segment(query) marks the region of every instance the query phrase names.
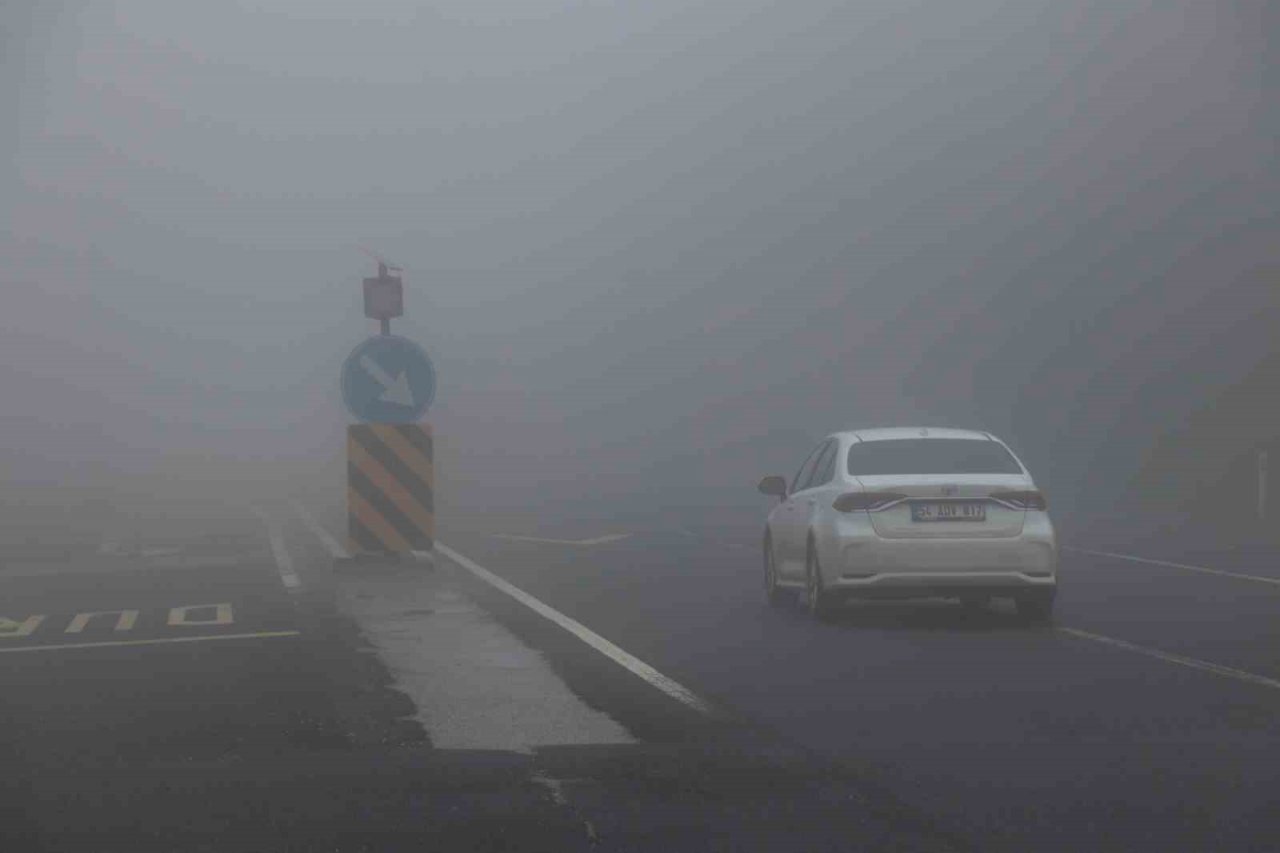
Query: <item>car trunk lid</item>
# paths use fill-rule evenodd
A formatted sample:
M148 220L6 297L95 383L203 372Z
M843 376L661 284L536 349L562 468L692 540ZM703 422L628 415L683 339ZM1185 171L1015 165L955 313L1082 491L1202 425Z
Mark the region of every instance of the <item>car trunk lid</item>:
M995 493L1034 489L1028 477L1018 474L951 474L933 475L860 476L856 478L866 491L899 494L907 498L884 509L868 512L877 535L886 538L994 538L1019 536L1022 530L1026 511L1010 507L991 498Z

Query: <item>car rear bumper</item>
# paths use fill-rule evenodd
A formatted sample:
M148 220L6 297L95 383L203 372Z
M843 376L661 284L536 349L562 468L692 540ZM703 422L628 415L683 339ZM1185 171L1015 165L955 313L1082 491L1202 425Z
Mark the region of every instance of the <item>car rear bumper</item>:
M1041 529L1026 529L1022 535L1008 538L968 539L887 539L872 535L843 538L837 548L837 558L824 568L824 581L829 590L870 597L918 597L974 595L1010 595L1037 590L1052 592L1057 582L1058 554L1052 528L1046 525Z
M984 597L1016 596L1033 592L1052 595L1056 590L1056 577L1003 572L916 573L890 573L858 578L842 577L827 585L829 592L855 597L875 598Z

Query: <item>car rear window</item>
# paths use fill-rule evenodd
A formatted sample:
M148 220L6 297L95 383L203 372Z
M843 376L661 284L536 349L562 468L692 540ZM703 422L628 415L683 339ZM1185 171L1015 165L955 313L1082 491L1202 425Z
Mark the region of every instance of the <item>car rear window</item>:
M918 439L895 439L860 442L851 446L848 456L848 473L855 476L950 474L1022 474L1022 469L1012 455L996 441L968 439L922 438Z

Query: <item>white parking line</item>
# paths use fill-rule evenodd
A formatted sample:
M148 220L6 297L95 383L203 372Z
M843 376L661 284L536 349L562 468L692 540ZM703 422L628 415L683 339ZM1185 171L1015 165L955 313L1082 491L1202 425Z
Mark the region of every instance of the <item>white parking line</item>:
M1204 567L1119 553L1093 550L1064 546L1063 550L1070 551L1091 556L1101 557L1193 572L1227 577L1235 579L1280 586L1280 578L1275 578L1239 573Z
M294 630L231 634L121 641L107 641L84 643L58 644L12 647L0 647L0 654L114 647L122 647L235 640L275 638L300 636L300 631Z
M1061 633L1118 648L1171 663L1252 684L1280 690L1280 681L1250 672L1229 667L1203 660L1170 653L1138 645L1106 636L1067 627L1059 627L1055 630Z
M708 702L693 692L584 626L484 568L475 562L437 541L435 545L436 550L478 578L489 584L575 636L594 649L625 668L657 689L685 705L709 716L718 716L718 711ZM413 552L420 556L429 556L424 552Z
M344 559L349 556L346 551L313 516L305 507L296 501L290 501L290 505L299 519L318 540L334 559Z
M301 588L301 580L294 569L292 559L284 543L281 527L277 521L258 508L253 508L255 512L266 527L271 548L282 584L289 592L294 592Z

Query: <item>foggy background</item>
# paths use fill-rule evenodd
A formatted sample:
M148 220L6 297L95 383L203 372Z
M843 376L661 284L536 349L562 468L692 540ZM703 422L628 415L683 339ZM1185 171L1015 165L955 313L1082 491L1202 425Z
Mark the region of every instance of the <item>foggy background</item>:
M791 473L821 436L839 428L914 423L990 428L1017 449L1061 513L1143 508L1247 516L1254 503L1256 450L1277 447L1280 239L1275 5L1262 0L957 0L953 2L443 0L432 2L3 3L0 23L0 473L8 491L165 480L192 488L252 477L267 486L342 491L343 411L336 382L342 358L374 327L361 317L360 278L375 271L362 245L405 267L406 314L392 329L421 341L435 361L441 385L430 416L439 440L442 514L535 504L604 514L689 505L759 515L754 483L763 473Z

